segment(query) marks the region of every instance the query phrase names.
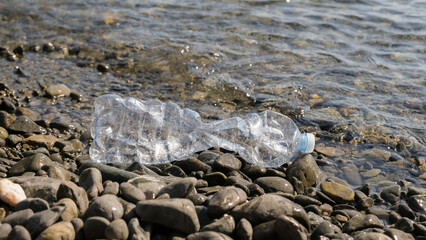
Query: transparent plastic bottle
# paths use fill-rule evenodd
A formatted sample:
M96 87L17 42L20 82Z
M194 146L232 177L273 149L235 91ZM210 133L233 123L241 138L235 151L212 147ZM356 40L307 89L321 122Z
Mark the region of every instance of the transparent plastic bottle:
M94 115L91 125L91 133L94 140L90 149L91 159L98 162L109 163L113 162L130 163L137 161L144 164L154 164L165 163L185 159L194 153L214 147L221 147L228 150L237 152L248 162L258 165L269 167L276 167L290 161L299 152L309 153L313 151L315 140L313 134L301 134L294 122L289 118L279 113L269 110L258 113L247 114L244 118L237 117L209 122L203 122L199 114L191 109L181 108L176 104L171 102L164 103L158 100L140 100L133 98L122 98L116 95L104 95L96 98Z

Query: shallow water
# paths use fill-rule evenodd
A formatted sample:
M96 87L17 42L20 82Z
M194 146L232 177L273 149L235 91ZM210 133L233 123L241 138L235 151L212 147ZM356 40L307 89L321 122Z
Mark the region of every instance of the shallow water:
M170 100L199 111L203 117L212 119L225 118L240 112L259 111L268 108L281 112L295 119L301 128L316 132L320 143L347 151L342 164L352 161L362 170L366 159L372 160L373 165L390 175L395 174L406 178L417 177L419 173L415 165L416 158L425 156L426 130L425 120L426 86L425 76L426 2L421 0L393 1L378 0L300 1L114 1L100 0L92 1L2 0L0 4L0 46L14 47L20 44L27 46L52 42L59 50L49 54L25 52L24 57L12 63L0 58L1 81L17 89L38 84L64 83L88 96L88 104L76 104L65 98L58 101L69 106L71 110L58 109L56 101L33 102L27 105L46 117L62 112L81 118L83 125L88 126L93 98L104 93L117 93L124 96ZM392 164L363 152L375 147L395 152L403 144L411 153L402 163ZM112 67L109 73L101 74L95 69L100 62ZM15 66L21 67L27 76L23 77L14 73ZM331 166L340 167L338 159L334 157ZM398 171L401 166L408 171Z

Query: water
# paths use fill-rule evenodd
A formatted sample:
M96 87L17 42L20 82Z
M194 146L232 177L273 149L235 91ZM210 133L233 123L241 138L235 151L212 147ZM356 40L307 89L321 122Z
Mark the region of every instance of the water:
M325 146L334 146L347 152L342 161L352 161L362 170L365 164L363 152L375 147L399 154L395 149L404 144L412 156L400 164L391 164L376 157L372 161L374 166L391 175L396 174L411 180L420 174L415 159L425 155L426 129L425 121L426 85L425 76L426 2L421 0L394 1L376 0L372 1L350 0L328 1L170 1L71 1L23 0L9 1L1 0L0 5L0 45L10 47L51 42L61 50L51 54L27 52L23 59L13 63L0 58L1 80L16 88L44 83L48 84L61 82L84 93L89 100L87 104L75 104L66 99L59 100L72 110L55 109L57 105L49 100L30 103L29 107L46 117L53 112L63 112L82 119L82 123L88 126L93 98L106 92L146 99L156 98L178 102L182 106L192 108L208 119L222 119L238 113L270 109L279 111L295 119L300 127L316 132ZM100 63L110 64L111 72L99 75L95 66ZM14 73L14 66L21 66L29 76L22 77ZM333 168L345 163L333 162ZM407 171L399 171L400 166Z

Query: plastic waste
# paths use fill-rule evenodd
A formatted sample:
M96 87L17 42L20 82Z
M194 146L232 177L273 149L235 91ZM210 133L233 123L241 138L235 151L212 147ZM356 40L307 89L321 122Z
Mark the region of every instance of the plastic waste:
M91 159L97 162L108 163L116 162L123 163L131 163L137 161L143 164L160 164L185 159L194 153L214 147L219 147L236 152L248 162L258 165L269 167L276 167L291 160L298 152L309 153L313 151L315 143L313 134L301 134L294 122L289 118L279 113L268 110L258 113L250 113L243 118L237 117L209 122L203 122L199 114L187 108L181 108L173 102L162 102L158 100L139 100L131 97L125 98L115 95L102 95L95 100L94 116L91 125L91 133L94 140L90 149Z

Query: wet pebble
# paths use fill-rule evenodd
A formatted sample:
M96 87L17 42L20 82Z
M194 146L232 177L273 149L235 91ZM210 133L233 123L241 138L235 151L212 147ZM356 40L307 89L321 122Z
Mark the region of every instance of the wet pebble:
M345 203L354 201L355 194L353 190L341 184L333 182L329 182L327 181L322 183L321 184L321 191L325 193L330 198L338 203Z
M276 192L280 192L293 194L294 190L292 184L285 179L280 177L260 177L254 182L264 189L266 193Z
M409 204L410 208L414 210L422 213L426 213L426 194L424 195L416 195L412 196L407 199L407 203Z
M382 199L392 204L393 204L399 201L400 200L401 188L399 185L395 185L384 188L381 192L380 195Z
M309 235L307 229L292 217L281 215L275 222L274 226L274 230L278 233L280 239L290 239L307 240Z
M408 233L413 232L414 228L414 221L410 219L405 217L401 217L401 218L397 220L395 224L395 228L403 231Z
M192 177L188 177L186 178L180 179L173 182L164 187L159 191L157 195L160 196L165 193L169 194L170 198L185 198L192 192L194 192L195 188L194 188L197 183L197 179Z
M211 216L217 217L221 216L236 206L242 203L244 203L247 199L247 197L246 193L242 190L238 188L233 187L229 187L218 192L213 195L208 204L208 211Z
M199 230L201 232L210 231L219 232L227 235L230 236L233 232L235 228L235 222L233 217L229 215L224 215L223 217L218 219L211 223L207 225L206 225Z
M392 240L391 238L386 235L382 233L374 232L369 232L367 233L363 232L365 233L361 233L357 235L356 235L354 239L357 240L388 240Z
M232 240L232 238L222 233L215 232L211 231L207 231L205 232L199 232L191 234L187 236L186 240L205 240L209 239L226 240Z
M29 117L25 116L19 116L8 126L8 130L21 133L41 133L45 134L46 133L46 129L38 125L32 120Z
M231 171L239 171L242 165L241 161L232 154L228 154L228 153L220 156L214 160L213 165L214 168L220 171L226 172Z
M17 177L8 178L13 182L19 184L23 189L25 193L28 198L41 198L45 200L50 204L51 203L56 202L57 198L57 193L61 182L60 180L43 177L37 176L21 176Z
M389 228L385 230L384 234L390 237L391 239L396 240L402 239L407 240L414 240L414 237L412 235L400 230L393 228Z
M369 228L384 228L384 224L377 216L370 214L366 214L368 215L360 216L356 216L352 218L347 222L343 225L343 232L348 233L355 232L353 231L358 231Z
M85 218L89 218L95 216L99 216L104 218L110 221L121 218L122 217L124 212L123 207L119 200L118 199L115 195L103 195L93 199L93 200L89 206L85 213Z
M244 218L242 218L238 223L234 232L237 239L246 240L252 240L253 230L251 223L247 220Z
M192 233L197 232L200 228L199 222L195 208L193 204L190 200L186 199L180 199L176 198L174 199L159 199L151 200L139 201L136 206L136 211L138 215L142 221L154 223L170 227L176 230L186 233Z
M315 187L319 184L323 177L323 173L319 168L314 158L309 154L304 157L297 159L293 162L290 165L287 169L286 174L289 179L294 177L303 183L304 188Z
M97 66L97 70L102 73L105 73L109 71L110 69L109 65L101 63L102 64L98 64Z

